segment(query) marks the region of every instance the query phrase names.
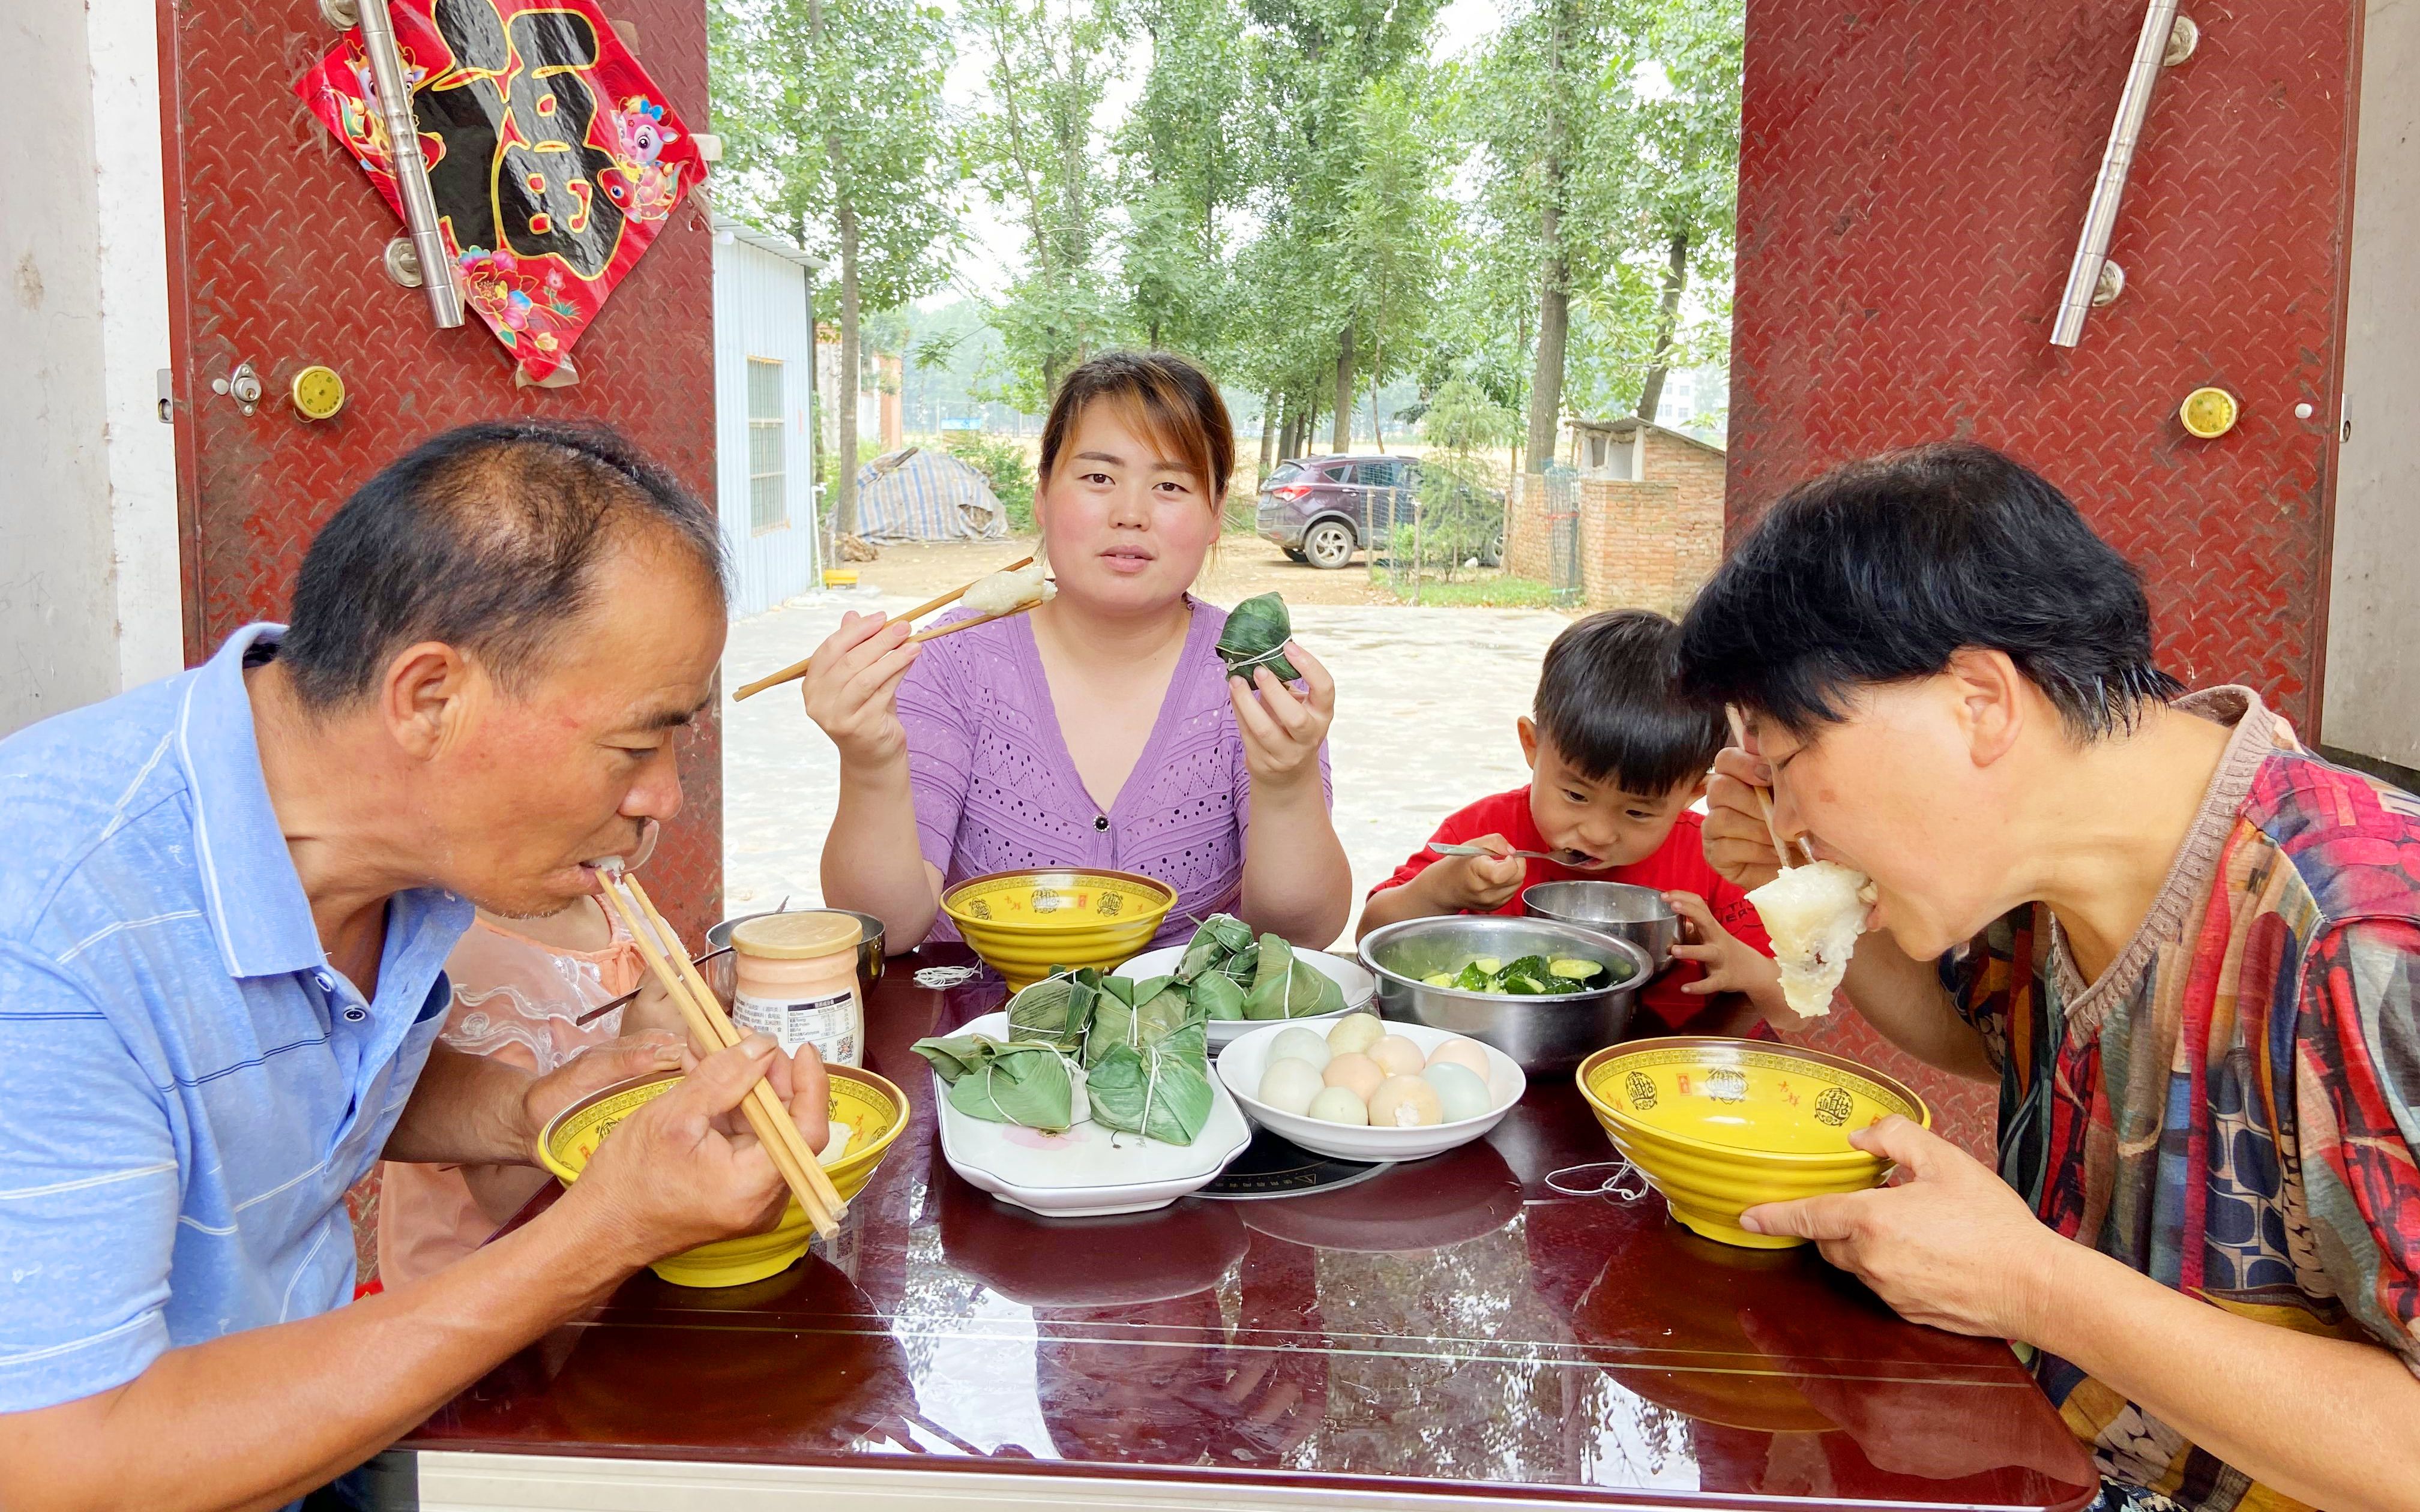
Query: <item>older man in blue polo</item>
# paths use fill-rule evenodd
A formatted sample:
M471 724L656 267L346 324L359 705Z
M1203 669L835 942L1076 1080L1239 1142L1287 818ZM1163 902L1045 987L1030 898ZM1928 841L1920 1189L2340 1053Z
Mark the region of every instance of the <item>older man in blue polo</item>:
M0 880L0 1507L266 1507L301 1498L367 1458L493 1365L656 1257L770 1222L783 1196L775 1167L728 1116L749 1086L769 1072L819 1146L822 1073L759 1038L700 1062L682 1088L627 1121L564 1201L440 1274L349 1305L355 1270L343 1193L378 1160L529 1162L536 1125L583 1090L681 1058L669 1041L625 1041L539 1078L435 1044L449 997L442 964L477 905L512 917L555 912L598 887L587 860L626 852L681 804L674 741L710 699L725 631L722 557L712 514L608 430L516 421L441 435L379 473L341 508L306 554L288 626L248 625L192 671L37 725L0 744L0 828L12 841Z

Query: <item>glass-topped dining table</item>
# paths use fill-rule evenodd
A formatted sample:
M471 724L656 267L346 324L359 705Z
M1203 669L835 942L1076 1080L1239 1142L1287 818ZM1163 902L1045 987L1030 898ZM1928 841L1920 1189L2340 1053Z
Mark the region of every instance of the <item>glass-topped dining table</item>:
M645 1273L478 1381L404 1441L421 1507L740 1508L845 1495L879 1508L1612 1505L2077 1508L2095 1494L2092 1467L2007 1346L1908 1324L1810 1250L1732 1250L1681 1230L1655 1196L1578 1196L1613 1154L1567 1074L1535 1077L1523 1103L1481 1142L1338 1186L1258 1201L1187 1197L1154 1213L1046 1220L976 1191L939 1157L930 1074L908 1044L1000 1007L1005 989L990 973L945 991L917 985L917 968L971 961L960 946L936 946L894 959L867 994L868 1064L909 1091L915 1119L853 1207L838 1242L760 1283L718 1290L682 1289Z

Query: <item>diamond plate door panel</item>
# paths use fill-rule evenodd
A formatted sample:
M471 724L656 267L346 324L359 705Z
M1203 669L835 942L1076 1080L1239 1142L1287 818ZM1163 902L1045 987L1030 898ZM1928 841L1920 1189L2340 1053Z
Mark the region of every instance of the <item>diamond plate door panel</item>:
M1876 1L1748 0L1728 489L1732 535L1790 485L1845 458L1933 439L1970 437L2022 456L2063 487L2104 534L2147 572L2165 666L2192 685L2244 681L2313 735L2322 657L2361 8L2356 0L2183 5L2201 31L2197 51L2160 77L2110 250L2127 278L2119 300L2092 313L2079 348L2053 348L2048 337L2145 8L2142 0ZM1917 1081L1954 1138L1987 1148L1994 1112L1990 1091L1923 1071L1846 1014L1820 1025L1811 1038ZM2177 419L2182 398L2207 383L2239 397L2242 422L2217 440L2195 440Z
M2040 468L2149 575L2165 665L2193 685L2243 680L2309 730L2320 673L2360 7L2354 0L2288 0L2253 7L2186 0L2201 39L2190 60L2162 71L2111 248L2127 284L2116 304L2094 311L2078 349L2052 348L2050 329L2144 11L2142 0L1999 0L1987 4L1748 0L1729 479L1733 531L1792 483L1843 458L1928 440L1972 436ZM2239 396L2242 421L2216 441L2193 439L2176 418L2181 399L2207 383Z
M562 390L516 389L507 353L475 319L452 332L434 329L423 292L392 283L380 262L386 243L403 229L358 167L293 94L295 82L336 38L310 0L163 0L163 90L188 660L198 659L240 623L284 615L302 554L317 529L359 482L410 446L452 424L513 414L602 419L621 427L704 498L714 497L711 230L694 203L680 208L576 347L582 384ZM685 739L680 764L689 803L647 870L651 889L692 939L721 913L720 714L711 708ZM692 0L628 0L609 12L678 110L702 122L707 115L705 10ZM336 369L349 393L334 419L305 424L286 396L295 372L318 363ZM209 386L246 361L258 372L263 397L252 415Z

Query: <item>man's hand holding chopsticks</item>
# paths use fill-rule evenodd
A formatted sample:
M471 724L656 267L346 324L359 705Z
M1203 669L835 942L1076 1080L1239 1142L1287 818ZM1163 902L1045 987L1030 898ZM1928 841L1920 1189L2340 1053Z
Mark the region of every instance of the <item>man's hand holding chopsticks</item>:
M739 1103L759 1078L768 1079L797 1122L810 1149L820 1149L829 1137L827 1073L812 1046L801 1046L795 1057L783 1056L770 1038L752 1034L732 1048L697 1060L680 1086L651 1102L616 1126L562 1200L597 1217L601 1233L628 1250L624 1258L636 1267L705 1242L771 1227L790 1196L783 1178L740 1115Z

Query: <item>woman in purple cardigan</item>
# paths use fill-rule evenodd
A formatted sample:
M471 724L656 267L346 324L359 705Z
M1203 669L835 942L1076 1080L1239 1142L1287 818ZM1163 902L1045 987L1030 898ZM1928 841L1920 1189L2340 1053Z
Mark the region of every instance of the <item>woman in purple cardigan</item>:
M1300 693L1258 668L1251 682L1230 677L1215 650L1226 615L1187 592L1218 533L1234 456L1233 424L1213 383L1187 361L1164 354L1112 353L1085 362L1062 383L1043 435L1035 507L1058 595L1035 610L924 644L908 644L908 625L852 613L816 653L803 687L806 709L841 752L841 795L821 863L827 903L880 916L894 949L952 934L937 905L941 889L969 876L1018 867L1082 865L1144 872L1179 891L1158 942L1184 938L1196 919L1224 910L1304 946L1326 947L1342 930L1350 906L1350 867L1331 825L1325 740L1334 708L1334 681L1318 661L1290 641L1286 656L1304 675Z

